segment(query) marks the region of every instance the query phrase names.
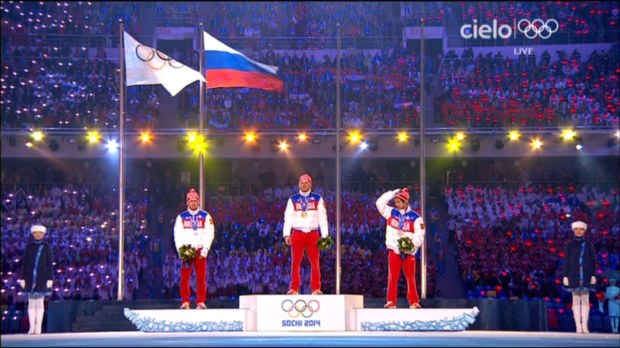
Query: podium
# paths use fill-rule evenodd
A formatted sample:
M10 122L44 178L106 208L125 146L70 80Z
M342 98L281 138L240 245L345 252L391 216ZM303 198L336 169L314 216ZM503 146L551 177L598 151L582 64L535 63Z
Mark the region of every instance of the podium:
M183 310L179 309L153 310L138 310L124 309L125 316L142 332L238 332L242 331L257 332L333 332L356 331L462 331L474 323L479 311L477 307L469 308L436 308L404 309L364 308L363 295L327 295L244 295L239 298L239 309L229 309Z
M255 321L246 322L246 331L301 331L305 332L320 331L354 331L356 326L355 310L363 307L363 295L249 295L240 297L239 308L246 309L251 313L248 317Z

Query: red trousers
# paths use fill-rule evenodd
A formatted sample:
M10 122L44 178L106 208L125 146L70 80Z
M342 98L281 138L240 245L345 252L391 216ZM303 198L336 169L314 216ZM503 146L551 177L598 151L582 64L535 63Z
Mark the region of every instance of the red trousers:
M311 267L311 288L313 292L321 289L321 280L319 260L319 250L316 244L319 238L319 232L317 231L306 233L299 231L293 230L291 234L291 257L292 261L291 276L291 282L290 289L292 290L299 291L300 285L300 268L305 248L307 250L307 254Z
M181 303L188 302L190 301L190 280L193 264L196 274L196 303L206 303L207 286L206 281L207 259L200 256L201 249L198 249L197 256L192 262L188 263L182 261L181 270L181 280L180 287Z
M404 274L407 284L407 298L410 305L420 302L417 290L415 273L416 269L416 260L415 255L411 255L407 254L406 258L403 260L400 255L389 249L388 260L388 277L387 300L389 302L397 303L398 289L398 282L400 278L401 268Z

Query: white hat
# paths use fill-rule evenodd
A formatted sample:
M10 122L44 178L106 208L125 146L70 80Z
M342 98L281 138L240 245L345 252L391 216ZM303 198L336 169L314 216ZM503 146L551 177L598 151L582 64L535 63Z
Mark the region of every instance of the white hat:
M572 230L579 228L586 230L587 228L587 224L581 221L574 221L571 226Z
M37 232L41 232L46 233L46 227L40 224L36 224L31 227L31 233Z

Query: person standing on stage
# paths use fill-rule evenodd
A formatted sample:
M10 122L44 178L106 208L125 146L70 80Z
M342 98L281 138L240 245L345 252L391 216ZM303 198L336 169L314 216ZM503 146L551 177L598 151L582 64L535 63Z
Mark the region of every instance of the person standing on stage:
M206 281L207 267L207 256L214 238L214 223L210 214L203 210L199 209L199 195L193 188L187 193L186 200L188 209L177 216L174 227L174 240L177 251L181 254L181 249L190 246L196 250L195 255L191 260L181 262L181 282L180 286L181 304L181 309L189 309L190 305L190 278L193 265L196 273L196 309L206 309L206 303L207 285Z
M386 191L376 200L376 206L380 214L387 220L385 241L388 252L388 273L387 302L383 308L396 308L399 280L402 269L407 283L407 297L410 308L420 308L416 282L416 252L424 244L425 230L425 225L421 216L409 207L410 193L407 188ZM408 242L411 246L410 250L401 250L399 240ZM393 198L394 206L388 204Z
M616 284L616 278L609 278L609 285L606 290L605 297L608 301L608 315L610 318L611 328L613 333L618 333L619 331L620 302L620 288Z
M51 246L43 240L46 231L46 227L40 224L36 224L31 227L31 232L35 240L27 244L23 255L21 273L19 283L23 290L28 296L28 307L29 329L28 334L41 334L44 315L44 297L50 294L53 283L53 260Z
M576 221L571 225L575 238L566 244L564 250L565 255L563 265L563 285L569 289L572 293L572 307L577 333L589 333L588 326L589 313L590 309L589 302L589 293L590 287L596 284L595 270L596 264L596 254L592 242L585 240L584 235L587 228L586 222Z
M303 174L298 180L299 192L291 196L288 200L284 216L283 236L287 245L291 245L291 278L290 289L286 294L293 295L299 294L300 284L300 267L305 248L311 267L311 288L313 296L321 294L321 279L319 259L319 249L316 242L321 238L325 238L329 235L327 213L324 200L319 194L311 192L312 178L307 174Z

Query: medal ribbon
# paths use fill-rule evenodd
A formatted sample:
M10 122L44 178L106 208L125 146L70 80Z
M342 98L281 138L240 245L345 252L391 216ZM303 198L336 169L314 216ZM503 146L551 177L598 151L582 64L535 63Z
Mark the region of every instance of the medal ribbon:
M196 231L198 228L198 224L197 215L199 214L193 215L190 212L190 218L193 230Z
M398 211L399 217L398 215L399 223L399 227L400 231L402 231L404 227L405 221L405 216L399 212Z

